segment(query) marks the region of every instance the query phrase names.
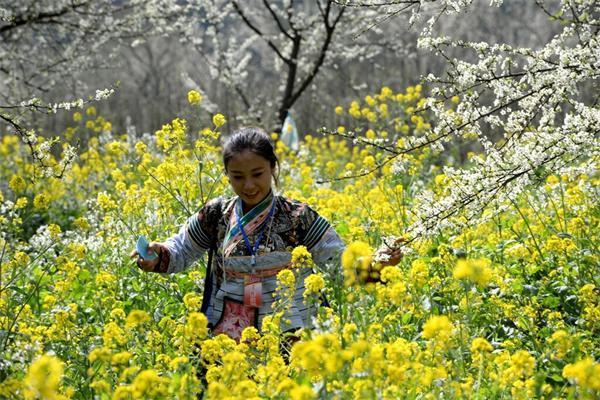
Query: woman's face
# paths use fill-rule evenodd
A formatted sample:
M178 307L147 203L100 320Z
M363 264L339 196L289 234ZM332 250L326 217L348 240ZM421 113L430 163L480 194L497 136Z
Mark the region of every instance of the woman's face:
M271 189L272 168L269 161L263 157L249 150L238 153L231 158L226 166L226 170L229 181L234 191L243 201L246 211L253 207L265 198L269 193Z

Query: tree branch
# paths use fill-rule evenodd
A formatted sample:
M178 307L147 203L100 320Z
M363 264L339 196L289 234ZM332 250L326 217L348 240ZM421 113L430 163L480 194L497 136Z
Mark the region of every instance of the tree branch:
M242 19L247 26L266 42L271 49L276 53L279 58L287 64L289 64L293 61L284 56L274 43L263 34L247 17L243 12L237 2L238 1L233 1L232 4L234 8L238 14Z
M24 25L32 24L36 24L57 23L53 18L60 17L74 11L78 8L84 7L87 3L81 3L79 4L72 4L71 6L63 8L63 9L51 12L42 12L35 15L28 16L22 15L18 16L14 19L13 19L11 24L0 27L0 34L4 33Z
M277 15L270 5L268 0L263 0L263 3L275 21L278 27L283 34L287 37L292 40L294 39L289 33L283 26Z

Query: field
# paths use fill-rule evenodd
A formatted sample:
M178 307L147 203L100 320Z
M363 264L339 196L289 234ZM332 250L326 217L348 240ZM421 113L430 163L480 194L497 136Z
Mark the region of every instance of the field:
M402 169L391 163L372 173L362 174L386 158L376 146L347 140L342 136L357 128L368 143L396 143L430 128L426 117L409 116L422 99L420 85L397 92L387 89L335 109L341 123L336 135L306 135L297 153L275 140L282 165L279 192L310 204L336 228L348 247L341 261L316 272L307 286L307 301L318 301L322 292L332 307L321 307L315 329L305 332L292 349L288 364L282 356L278 319L291 304L287 289L295 284L295 274L281 274L279 313L264 325L261 333L248 328L240 344L224 336L211 337L200 309L205 261L182 273L166 276L142 272L129 257L139 234L155 240L165 240L206 201L218 195L232 195L220 161L219 139L226 116L215 117L213 126L192 129L188 118L175 118L152 135L136 136L113 131L112 124L92 107L76 113L64 136L72 143L81 142L80 156L63 178L35 178L27 147L15 136L3 136L0 149L0 398L53 399L192 399L199 395L211 399L244 398L305 399L538 398L591 399L600 397L600 327L599 218L598 175L578 174L559 176L540 170L537 183L505 204L489 204L475 221L458 213L448 218L448 226L431 235L410 235L424 191L440 199L455 189L441 167L448 165L469 168L476 149L459 162L460 154L438 153L427 147L403 156ZM408 241L401 264L380 270L380 283L363 283L362 269L382 241L401 236ZM295 268L313 268L310 257L297 248ZM453 97L447 108L455 107L461 100ZM184 112L193 116L195 103ZM197 372L206 371L205 380Z

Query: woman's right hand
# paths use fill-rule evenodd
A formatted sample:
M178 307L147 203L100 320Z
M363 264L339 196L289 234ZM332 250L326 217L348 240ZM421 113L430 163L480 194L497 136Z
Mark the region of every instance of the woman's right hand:
M136 249L130 255L131 258L137 258L136 262L139 268L147 272L153 272L159 264L161 259L161 255L162 249L161 244L157 242L151 242L148 246L148 254L152 251L158 256L151 260L142 259Z

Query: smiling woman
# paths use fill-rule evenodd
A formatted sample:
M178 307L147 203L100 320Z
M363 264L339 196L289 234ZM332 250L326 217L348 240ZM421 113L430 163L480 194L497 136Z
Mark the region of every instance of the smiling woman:
M209 252L211 261L206 274L204 296L201 311L206 314L209 328L215 333L224 333L235 339L239 339L244 328L253 326L260 330L262 319L271 314L277 285L277 273L291 267L291 251L298 246L306 246L317 266L325 268L330 260L337 260L345 245L328 222L307 205L273 193L272 183L277 182L279 163L268 135L259 128L246 127L239 129L224 142L222 151L224 167L235 196L231 198L220 197L210 201L181 228L178 234L161 243L151 243L148 247L160 256L154 260L138 259L138 265L147 272L174 273L186 269L205 252ZM316 312L315 304L305 304L303 299L304 279L313 272L309 269L299 271L293 304L281 328L283 332L311 326L312 317Z
M279 163L272 146L266 134L257 128L241 128L225 144L223 148L223 162L231 185L235 193L242 199L244 212L248 211L266 197L271 190L271 177L277 182L275 171L279 169Z
M181 228L178 234L161 243L151 243L148 247L160 256L153 260L138 258L138 264L145 272L174 273L186 269L204 253L209 252L209 263L206 276L204 294L201 310L207 317L209 329L215 334L223 333L239 341L244 328L253 326L260 331L263 318L274 313L273 306L277 301L277 276L281 271L292 267L292 250L304 245L318 269L329 271L329 277L339 273L339 257L345 246L329 223L308 205L273 193L272 182L278 182L279 163L268 135L259 128L240 128L225 141L222 154L225 171L236 197L212 199ZM281 332L292 331L302 328L310 328L317 310L315 302L304 302L305 279L313 273L310 267L294 271L296 275L292 304L281 324ZM131 256L140 256L136 251Z
M228 165L227 172L231 186L236 194L242 199L244 212L248 211L255 205L267 196L271 189L272 169L266 159L248 150L247 150L232 159Z

